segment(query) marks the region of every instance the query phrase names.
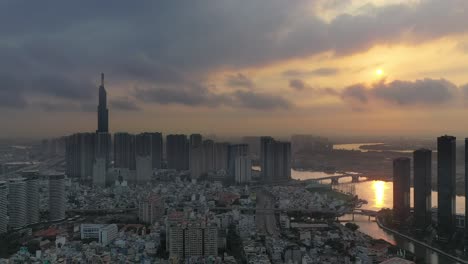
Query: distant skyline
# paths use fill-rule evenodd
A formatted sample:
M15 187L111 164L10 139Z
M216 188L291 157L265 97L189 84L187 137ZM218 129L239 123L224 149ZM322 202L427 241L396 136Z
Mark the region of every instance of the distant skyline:
M258 135L287 136L293 134L310 134L336 136L415 136L432 137L443 134L451 134L461 138L468 136L468 36L468 1L460 0L306 0L196 1L188 3L181 1L81 1L76 3L50 0L36 2L21 0L7 0L0 3L0 138L17 137L37 138L65 135L77 132L92 132L96 130L96 115L101 72L105 72L109 115L109 132L127 132L160 131L164 133L198 133L225 136Z

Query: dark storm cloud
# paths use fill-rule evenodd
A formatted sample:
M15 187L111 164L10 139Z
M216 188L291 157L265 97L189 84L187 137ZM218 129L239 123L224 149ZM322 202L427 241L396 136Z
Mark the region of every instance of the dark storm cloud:
M34 80L30 83L28 88L35 92L45 95L53 96L65 99L75 99L77 100L90 99L94 97L96 90L96 86L90 82L82 81L76 81L71 79L63 78L60 76L44 76Z
M227 76L226 81L227 86L236 87L253 88L255 85L253 81L248 77L241 73L236 73L238 74Z
M233 103L242 107L253 109L263 110L278 109L290 109L293 105L291 102L282 97L268 94L258 93L251 91L240 91L240 90L233 93L234 101Z
M135 90L135 97L142 101L147 103L168 104L176 104L190 106L203 106L214 107L222 105L232 107L240 107L259 110L278 109L287 109L292 107L292 103L280 96L273 95L251 91L237 90L233 92L223 93L215 93L206 86L196 84L185 88L179 88L177 89L169 87L138 89Z
M55 0L34 1L18 0L0 1L0 58L0 72L29 84L18 91L1 89L3 106L25 106L35 93L79 101L89 98L97 75L101 72L111 73L115 80L146 82L158 87L189 81L198 82L213 70L225 67L232 69L255 66L318 54L329 51L337 55L345 55L367 50L376 44L417 43L467 31L468 17L466 13L468 1L458 0L428 0L411 6L400 4L378 7L369 6L368 11L355 15L340 15L327 23L309 12L310 1L256 0L244 2L224 0L213 1L203 0L188 3L180 1L93 1L89 0L74 2ZM184 86L180 88L161 88L146 90L149 96L159 103L169 103L180 101L193 106L203 105L206 101L212 106L225 99L194 86ZM310 73L319 76L329 76L337 73L332 69L322 68ZM40 80L44 76L55 76L53 80Z
M127 97L121 97L119 98L111 99L110 101L110 105L111 109L126 111L140 111L141 109L136 103L132 101Z
M452 83L443 79L436 80L425 78L427 79L412 81L405 81L397 80L387 83L383 81L374 84L370 87L367 87L362 84L356 84L345 88L341 94L342 99L353 104L361 104L361 106L373 100L382 101L391 104L401 106L413 106L417 105L424 106L432 106L455 102L460 92L460 89ZM465 88L461 87L462 91Z
M39 102L37 105L43 110L47 112L72 112L81 111L80 107L79 106L75 104L65 103L57 103L43 102Z

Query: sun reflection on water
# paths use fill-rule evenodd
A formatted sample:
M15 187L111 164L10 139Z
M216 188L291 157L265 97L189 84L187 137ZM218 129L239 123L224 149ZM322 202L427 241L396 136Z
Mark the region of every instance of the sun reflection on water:
M383 208L384 204L385 190L385 182L383 181L373 181L372 187L374 191L375 197L375 207L379 208Z

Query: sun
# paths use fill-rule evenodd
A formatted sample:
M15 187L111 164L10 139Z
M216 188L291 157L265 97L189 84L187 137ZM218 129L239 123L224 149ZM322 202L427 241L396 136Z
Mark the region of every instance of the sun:
M382 76L384 74L383 70L379 68L379 69L376 70L375 73L377 76Z

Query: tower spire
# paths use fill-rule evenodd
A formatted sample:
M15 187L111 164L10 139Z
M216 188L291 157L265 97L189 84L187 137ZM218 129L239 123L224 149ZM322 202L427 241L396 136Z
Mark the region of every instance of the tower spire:
M104 73L101 73L101 86L104 86Z

